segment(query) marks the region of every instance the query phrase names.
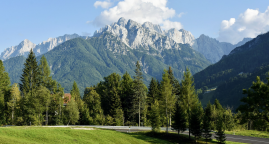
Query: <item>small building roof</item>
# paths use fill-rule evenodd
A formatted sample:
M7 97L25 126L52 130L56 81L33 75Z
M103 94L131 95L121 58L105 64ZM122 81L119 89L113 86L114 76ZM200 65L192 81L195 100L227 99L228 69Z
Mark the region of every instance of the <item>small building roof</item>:
M71 94L69 93L65 93L64 96L63 100L64 98L64 105L66 105L71 99Z

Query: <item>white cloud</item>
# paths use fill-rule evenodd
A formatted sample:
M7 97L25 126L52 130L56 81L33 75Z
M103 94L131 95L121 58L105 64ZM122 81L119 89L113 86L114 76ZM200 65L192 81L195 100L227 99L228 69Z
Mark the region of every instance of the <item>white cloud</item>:
M112 6L112 2L111 4L110 0L106 1L96 1L94 4L95 8L99 7L99 6L105 9L106 9Z
M258 10L248 9L243 13L239 15L238 19L232 18L228 21L229 20L223 20L220 27L218 40L222 41L229 42L234 44L242 40L243 38L248 37L254 38L258 35L269 31L269 6L266 11L263 13Z
M181 18L185 13L182 12L178 14L178 17Z
M165 20L163 23L163 24L162 28L167 30L168 29L174 28L178 29L178 30L183 28L182 24L179 22L172 22L168 20Z
M169 19L174 17L176 13L175 10L166 6L167 2L167 0L124 0L119 2L117 2L119 3L115 6L106 10L102 11L100 15L96 17L92 23L96 26L102 26L110 24L114 22L118 21L119 18L123 17L126 19L131 19L137 22L142 23L147 22L151 22L155 24L160 24L164 29L168 29L176 27L177 28L182 28L182 26L180 22L171 22Z

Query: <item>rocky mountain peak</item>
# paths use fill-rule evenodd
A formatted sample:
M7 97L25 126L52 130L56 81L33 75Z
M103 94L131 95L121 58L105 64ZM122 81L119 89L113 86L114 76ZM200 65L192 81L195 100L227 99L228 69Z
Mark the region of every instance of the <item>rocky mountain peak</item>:
M153 48L157 50L157 51L161 51L165 49L179 48L178 42L179 43L185 44L187 43L191 45L195 44L195 39L191 33L187 31L183 30L180 31L176 29L171 29L167 31L162 30L160 25L157 25L150 22L146 22L142 24L136 22L130 19L128 21L121 17L118 21L110 25L108 25L98 31L98 30L94 33L93 37L98 37L103 34L103 33L108 32L120 38L120 40L128 46L133 49L141 49L141 48L147 51L150 49L148 48Z
M155 31L162 34L163 32L163 31L160 26L161 25L157 25L150 22L146 22L141 26L143 27L150 30L151 31Z
M124 27L125 27L126 23L127 25L127 20L122 17L118 20L117 25Z
M29 40L27 39L23 40L17 47L17 50L18 48L20 53L29 52L32 48L33 50L36 45Z
M31 42L30 40L26 39L22 41L19 45L10 47L5 49L4 52L1 53L0 58L1 60L5 60L10 58L22 55L26 57L32 48L36 55L37 56L47 52L51 50L58 45L68 40L79 37L80 36L76 34L68 35L66 33L66 35L55 38L48 38L48 40L42 42L37 45Z
M129 19L126 26L127 29L130 29L134 27L134 28L138 28L142 27L141 24L138 23L130 19Z

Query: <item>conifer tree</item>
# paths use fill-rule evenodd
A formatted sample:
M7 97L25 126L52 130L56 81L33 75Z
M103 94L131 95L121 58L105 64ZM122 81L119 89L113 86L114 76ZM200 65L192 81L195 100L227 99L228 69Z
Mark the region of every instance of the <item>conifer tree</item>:
M170 76L168 76L170 80L170 82L173 88L172 90L172 94L175 95L179 95L180 87L180 85L178 81L174 76L171 66L169 66L168 75Z
M36 58L34 53L32 49L31 49L29 54L24 64L24 69L22 70L23 72L20 78L21 82L19 85L20 87L20 92L21 90L23 96L22 101L22 116L25 125L29 125L30 123L38 125L39 123L38 117L39 118L37 110L35 109L37 105L39 105L36 101L38 99L35 99L36 95L36 92L41 83L40 72Z
M101 102L103 111L104 109L104 114L107 115L114 117L114 124L118 125L122 125L123 123L123 113L120 95L121 93L120 80L121 78L119 74L113 73L106 77L104 77L104 79L105 81L98 84L97 90L101 96Z
M215 99L214 106L215 104L216 109L220 111L221 112L225 111L224 110L222 106L219 102L218 99Z
M216 129L217 127L217 132L215 132L216 136L215 137L218 142L218 143L222 144L225 143L226 139L225 132L224 134L225 128L224 130L225 125L224 127L223 115L221 114L219 114L218 117L217 121L216 124L217 122Z
M7 72L5 72L5 70L2 60L0 60L0 110L1 108L0 115L0 125L3 124L7 123L5 115L9 115L8 112L7 102L9 101L10 97L10 79Z
M208 119L210 123L212 120L212 112L213 114L212 105L209 103L211 102L209 102L206 107L205 110L205 115Z
M160 99L160 90L158 88L158 83L156 79L152 78L152 79L149 86L149 91L147 95L147 101L150 107L150 104L154 104L155 101Z
M112 90L114 95L112 96L111 97L111 104L112 102L111 112L110 112L114 118L115 122L115 125L122 125L123 123L123 113L121 103L120 97L118 93L116 88L114 87Z
M10 84L10 79L7 72L5 72L5 68L3 64L2 60L0 60L0 90L5 90Z
M178 100L175 105L175 111L173 117L172 115L173 124L172 122L172 127L173 129L178 131L178 135L180 131L185 131L187 127L187 115L185 110L184 112L184 108L183 110L182 105L180 101Z
M190 128L189 130L191 131L192 135L196 136L195 137L195 141L197 144L197 139L201 137L202 133L202 121L203 113L203 109L201 105L201 103L198 103L193 107L191 115L190 122L189 121Z
M206 142L210 141L212 136L213 135L209 132L211 132L210 128L211 128L210 124L211 126L212 116L212 107L210 103L211 102L209 102L206 107L204 111L205 115L204 113L203 124L203 137L204 137Z
M126 72L122 77L121 81L120 82L120 88L121 94L120 95L122 103L122 108L124 112L125 121L128 121L131 115L132 104L133 88L133 80L130 75Z
M169 121L170 115L173 111L174 105L176 100L175 95L172 94L172 86L170 82L169 76L167 70L164 70L163 77L162 75L161 87L162 85L161 92L161 102L160 100L162 112L165 113L166 117L166 128L167 126L166 130L168 134Z
M79 89L75 81L74 82L72 88L70 92L71 96L73 97L75 101L80 101L81 99Z
M40 60L39 65L41 85L47 88L49 91L51 95L50 96L49 104L46 109L46 124L50 123L49 122L54 124L58 123L57 124L63 123L61 121L61 113L62 109L60 105L63 105L59 103L63 103L62 97L64 94L63 89L59 83L57 81L53 80L51 75L50 68L46 59L44 55L43 55Z
M157 100L155 100L155 101L151 106L150 114L149 119L152 129L153 132L159 132L160 130L160 126L161 124L160 119L159 104Z
M170 84L172 85L172 95L175 95L176 98L180 97L178 96L180 92L180 85L178 81L174 76L171 66L169 66L168 72L168 76L170 80ZM170 111L169 114L169 126L171 126L171 121L172 111Z
M203 131L203 136L205 139L206 143L209 141L211 141L212 133L211 135L210 124L209 118L210 119L208 116L204 115L203 122L203 127L202 125Z
M49 66L46 59L44 55L43 55L40 60L39 68L40 72L41 84L51 91L52 91L53 86L52 83L53 83L52 81L52 77L49 75L51 74Z
M23 73L22 73L21 77L20 90L23 94L23 95L27 95L25 94L30 93L31 98L32 97L34 93L34 92L39 86L41 81L40 76L40 72L36 58L34 53L32 49L31 49L29 54L24 65Z
M101 98L102 102L101 100L102 107L105 113L105 115L109 115L112 116L114 115L110 112L114 111L112 107L117 107L117 109L120 104L121 106L121 103L114 104L114 102L115 100L119 102L120 102L120 96L119 98L120 90L120 80L121 78L119 74L113 73L106 77L104 77L104 83L103 81L100 87L101 87L102 94L99 93L100 96L102 96Z
M75 103L77 103L77 105L79 112L80 116L79 114L79 120L82 118L83 114L83 112L87 112L84 110L85 106L84 108L84 103L81 98L79 89L75 81L74 82L72 88L70 92L71 95L74 99ZM77 123L80 124L80 121Z
M141 68L139 62L140 61L137 61L136 66L134 79L133 84L133 93L134 91L133 98L133 115L134 117L137 113L138 115L138 124L140 128L140 124L141 114L145 112L146 108L146 94L145 87L143 82L143 78Z
M185 111L186 111L188 122L188 127L190 127L190 122L191 114L193 107L197 105L198 101L199 101L195 91L193 77L192 77L190 72L188 68L187 68L185 73L184 71L184 74L183 79L181 83L182 85L180 89L180 100ZM189 139L190 137L190 130L189 132Z
M80 125L89 125L94 124L93 119L90 115L90 111L87 105L87 103L86 105L84 102L83 107L81 111L82 112L80 118Z

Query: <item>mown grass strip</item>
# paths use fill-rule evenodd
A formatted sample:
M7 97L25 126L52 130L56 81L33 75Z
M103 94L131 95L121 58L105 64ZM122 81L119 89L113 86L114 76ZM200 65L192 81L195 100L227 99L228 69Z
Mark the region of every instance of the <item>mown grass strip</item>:
M231 135L235 134L236 135L247 136L254 137L265 138L269 138L269 132L263 131L249 130L245 130L241 131L225 131L226 134L231 134Z

